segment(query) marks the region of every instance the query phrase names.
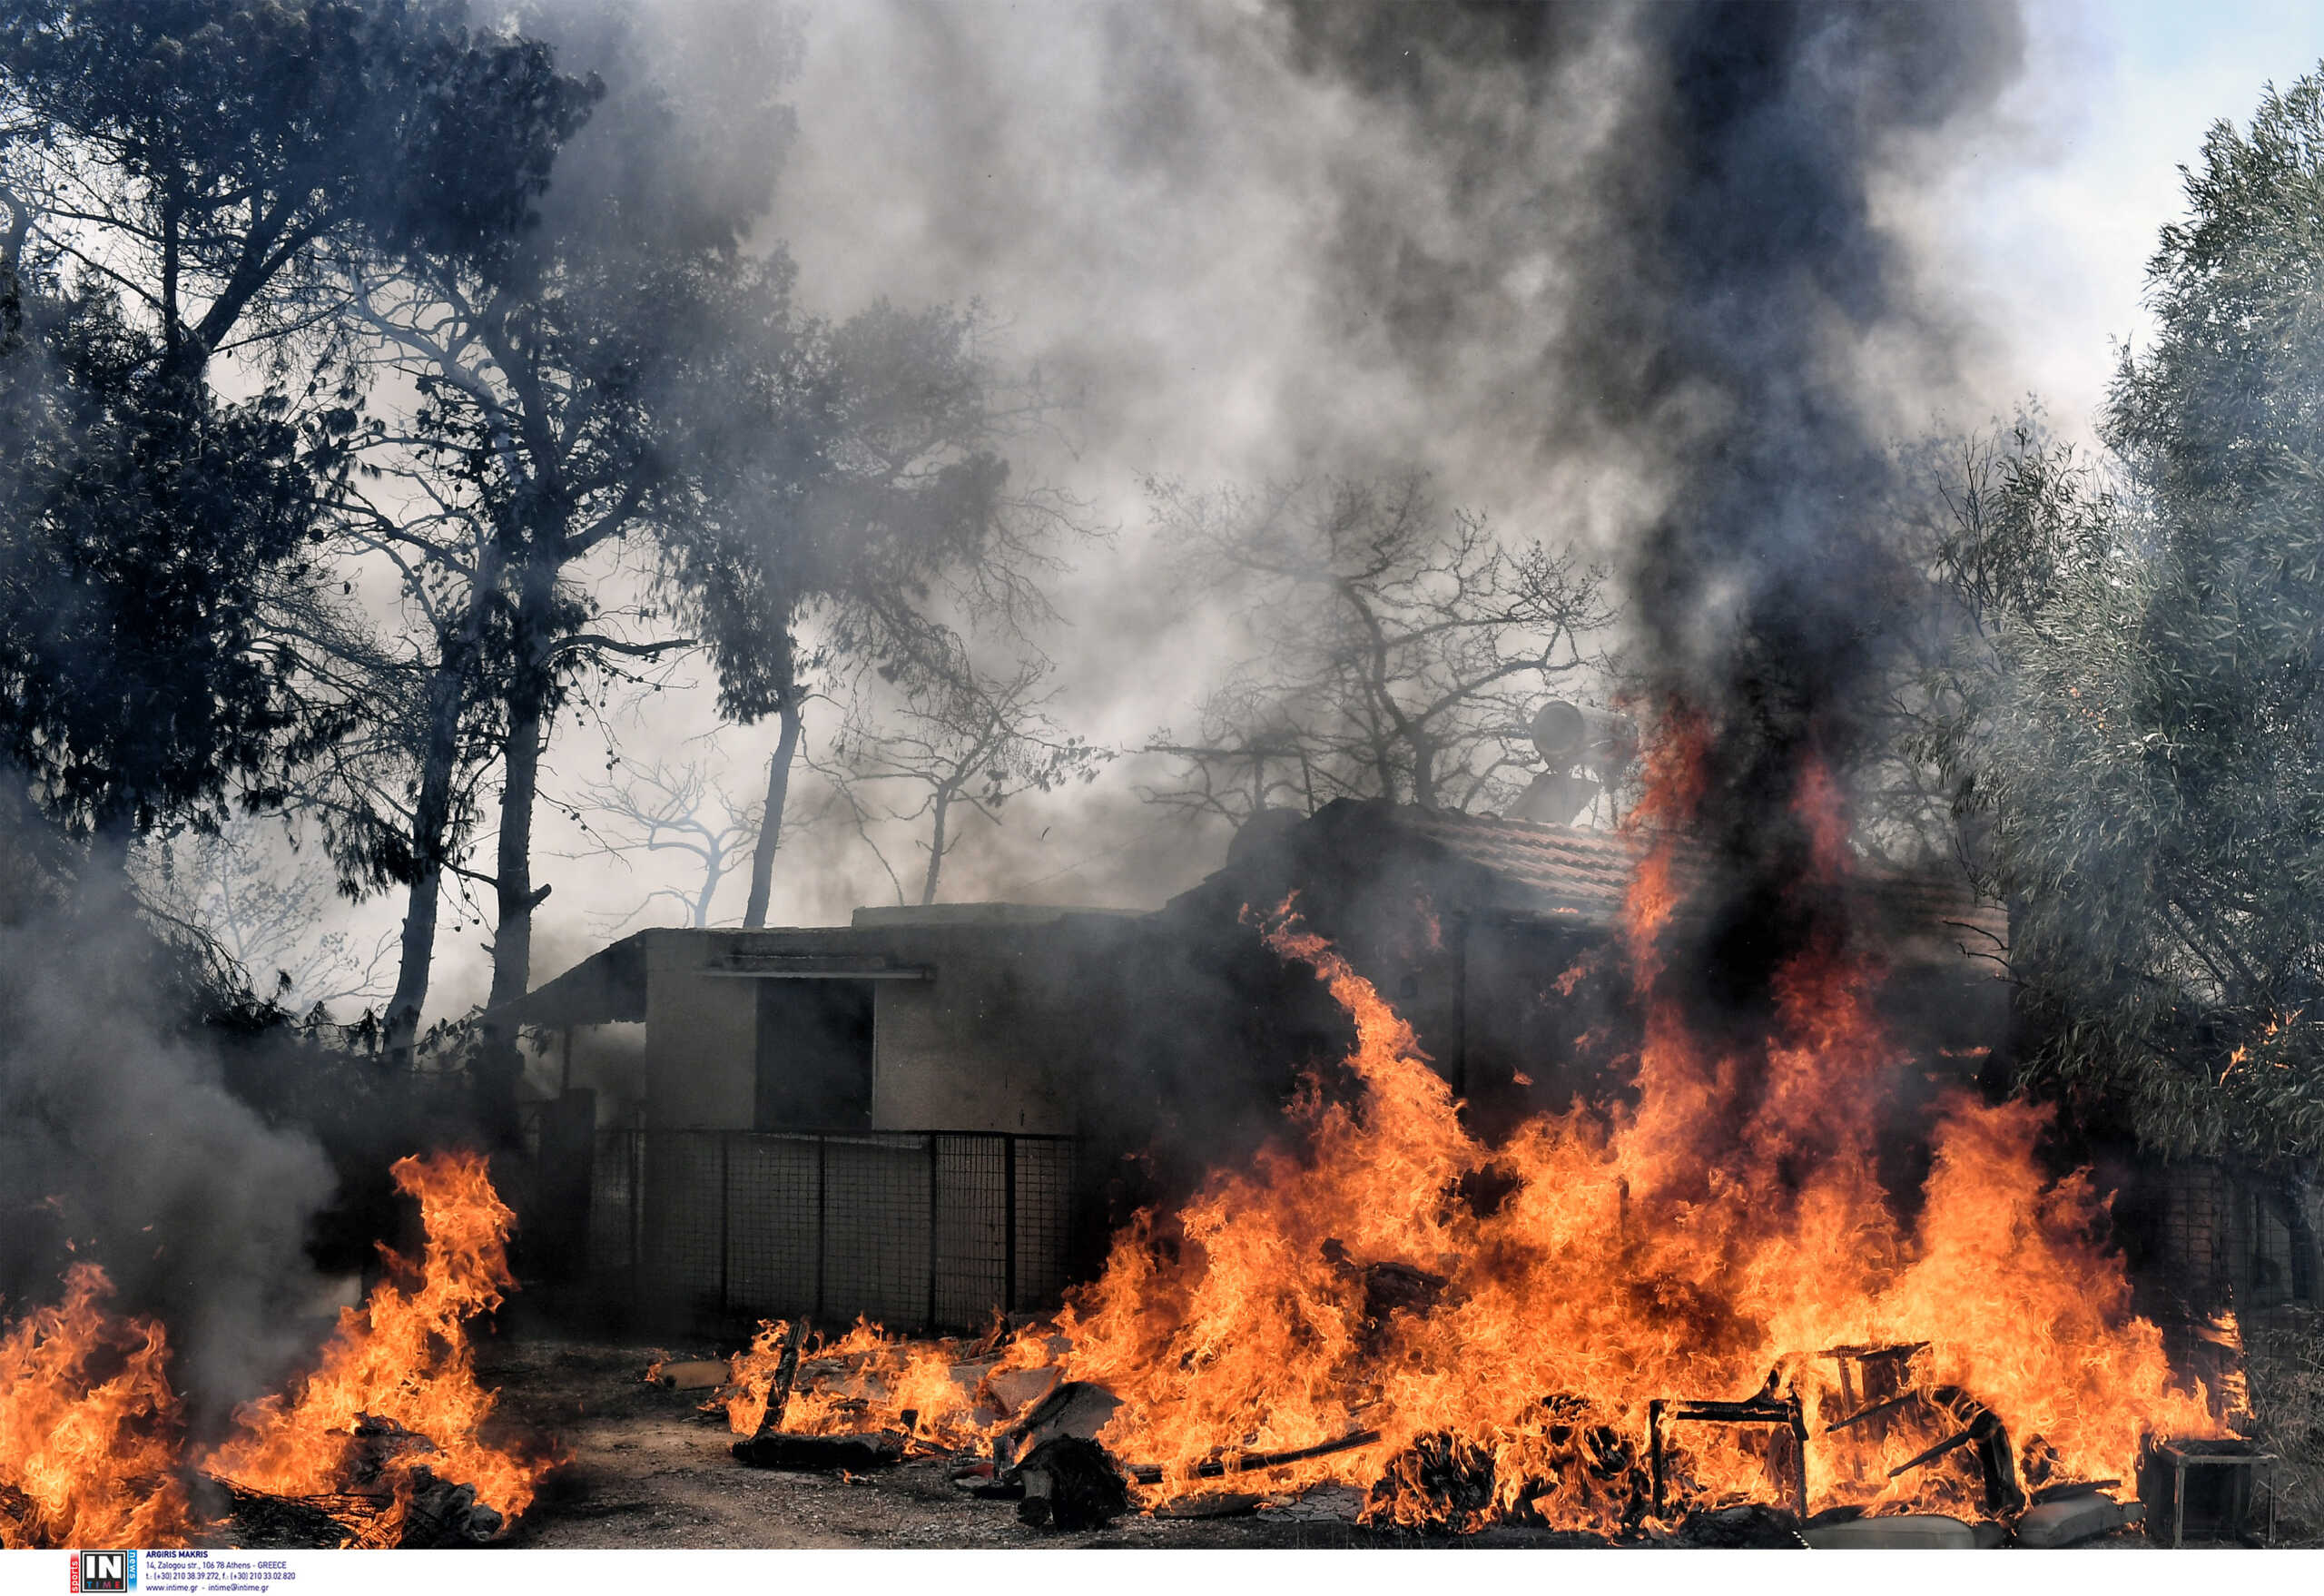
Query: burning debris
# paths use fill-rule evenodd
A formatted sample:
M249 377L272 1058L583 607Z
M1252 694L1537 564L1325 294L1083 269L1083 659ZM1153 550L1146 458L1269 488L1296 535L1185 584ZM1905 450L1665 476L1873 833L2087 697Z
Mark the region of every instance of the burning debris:
M390 1272L361 1307L346 1309L317 1369L289 1396L268 1396L236 1414L240 1433L203 1460L205 1470L242 1488L294 1496L348 1490L363 1481L388 1491L391 1507L358 1538L361 1545L398 1544L419 1519L456 1523L463 1535L493 1515L483 1539L528 1507L547 1464L485 1439L481 1432L495 1402L477 1381L464 1324L498 1305L512 1281L504 1253L514 1217L494 1192L480 1157L458 1154L401 1160L392 1168L398 1188L418 1199L428 1242L419 1265L389 1254ZM467 1490L471 1499L455 1503L448 1491Z
M154 1320L123 1318L103 1306L112 1288L102 1268L84 1262L68 1271L63 1303L30 1312L0 1336L0 1549L93 1544L142 1546L180 1544L191 1532L192 1521L178 1464L182 1424L177 1397L168 1384L166 1332Z
M33 1311L0 1335L0 1548L101 1543L172 1547L217 1539L245 1545L392 1546L477 1544L495 1538L529 1504L548 1463L484 1437L496 1401L477 1381L466 1322L497 1306L512 1282L504 1250L513 1217L493 1190L481 1157L458 1153L402 1159L392 1170L399 1188L418 1199L428 1243L419 1261L388 1254L389 1275L360 1307L345 1308L318 1365L291 1393L251 1403L235 1415L236 1433L202 1457L190 1491L182 1421L166 1374L166 1340L160 1324L109 1315L105 1276L92 1264L74 1267L62 1305Z
M1326 1485L1359 1491L1364 1522L1462 1532L1501 1522L1712 1544L1786 1541L1862 1520L2027 1521L2035 1538L2100 1532L2134 1512L2111 1498L2154 1438L2221 1435L2213 1392L2175 1384L2155 1325L2131 1312L2126 1276L2103 1242L2104 1201L2082 1173L2052 1179L2035 1157L2045 1111L1957 1094L1940 1107L1916 1217L1902 1221L1876 1174L1873 1143L1886 1083L1904 1057L1873 1016L1871 970L1827 937L1810 938L1777 971L1764 1036L1698 1035L1663 978L1683 903L1669 838L1702 792L1685 746L1661 749L1628 911L1633 978L1645 1022L1630 1095L1537 1117L1494 1148L1474 1139L1404 1021L1339 953L1281 910L1265 931L1277 952L1312 967L1355 1024L1348 1101L1312 1088L1292 1108L1295 1132L1243 1170L1219 1170L1176 1216L1142 1215L1057 1320L977 1344L891 1341L866 1325L802 1356L793 1327L771 1325L733 1364L726 1414L753 1462L804 1458L800 1437L891 1434L972 1458L960 1482L979 1493L1052 1501L1097 1445L1147 1508L1211 1496L1229 1477L1281 1496ZM1830 785L1811 771L1797 799L1827 885L1847 870ZM1498 1201L1468 1200L1489 1178Z
M1095 1440L1063 1434L1040 1443L1015 1470L1024 1491L1019 1510L1019 1520L1034 1527L1072 1531L1101 1527L1130 1510L1128 1485L1108 1451Z

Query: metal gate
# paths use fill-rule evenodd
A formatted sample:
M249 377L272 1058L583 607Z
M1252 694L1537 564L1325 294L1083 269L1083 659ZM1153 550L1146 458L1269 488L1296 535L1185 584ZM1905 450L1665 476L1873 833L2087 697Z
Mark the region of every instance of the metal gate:
M642 1325L721 1331L761 1318L804 1315L836 1324L865 1316L890 1327L979 1327L996 1311L1020 1312L1053 1305L1068 1279L1078 1165L1074 1138L983 1132L792 1132L616 1130L598 1133L591 1187L587 1264L600 1291L625 1297Z

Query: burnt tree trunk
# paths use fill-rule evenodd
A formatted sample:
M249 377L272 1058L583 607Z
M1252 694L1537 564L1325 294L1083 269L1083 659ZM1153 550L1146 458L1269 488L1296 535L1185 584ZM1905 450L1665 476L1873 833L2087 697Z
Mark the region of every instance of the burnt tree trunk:
M468 706L491 593L498 583L499 563L497 542L483 551L458 630L439 642L438 660L428 685L419 785L410 838L413 872L400 941L398 983L386 1012L385 1042L390 1061L409 1063L428 990L458 770L462 720Z
M785 684L777 713L780 729L778 745L769 763L767 784L752 868L750 889L743 921L745 928L763 928L769 905L773 859L779 845L786 803L789 774L797 754L803 729L802 711L794 682Z
M494 966L487 1007L495 1009L521 998L528 990L532 915L549 890L534 885L530 854L531 825L537 790L538 768L553 705L553 603L557 564L537 549L523 571L515 616L515 663L507 690L507 718L503 748L504 780L497 837ZM500 1021L486 1027L475 1085L478 1108L485 1135L501 1145L513 1145L517 1137L516 1089L522 1070L513 1027Z

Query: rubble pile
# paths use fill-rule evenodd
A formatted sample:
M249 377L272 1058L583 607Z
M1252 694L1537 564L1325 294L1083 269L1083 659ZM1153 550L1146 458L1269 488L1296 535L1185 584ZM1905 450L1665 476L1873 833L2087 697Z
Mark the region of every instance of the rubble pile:
M1955 1513L1847 1504L1807 1514L1805 1410L1777 1381L1739 1401L1654 1402L1655 1426L1641 1439L1592 1420L1588 1404L1570 1396L1541 1399L1540 1430L1521 1445L1486 1446L1451 1432L1429 1432L1393 1448L1369 1428L1307 1448L1216 1456L1185 1471L1115 1454L1105 1437L1121 1401L1099 1384L1067 1378L1060 1362L1067 1345L1049 1325L1036 1322L976 1340L900 1341L862 1325L833 1343L818 1343L801 1324L767 1323L749 1352L735 1355L703 1412L752 1421L731 1446L737 1461L759 1468L862 1475L918 1459L946 1460L953 1487L968 1497L1011 1504L1022 1523L1050 1533L1096 1530L1132 1513L1183 1520L1271 1513L1288 1522L1387 1525L1426 1535L1476 1532L1486 1521L1549 1532L1557 1523L1528 1504L1585 1478L1612 1503L1620 1530L1597 1541L1697 1547L2053 1547L2083 1543L2141 1523L2144 1505L2118 1481L2053 1478L2054 1462L2038 1445L2020 1459L1996 1418L1959 1388L1916 1380L1918 1343L1828 1350L1852 1412L1827 1422L1814 1438L1819 1465L1862 1473L1892 1429L1918 1424L1941 1435L1895 1474L1950 1463L1960 1475L1941 1496ZM1700 1424L1758 1433L1767 1477L1763 1499L1677 1503L1690 1463L1684 1430ZM1301 1465L1364 1453L1373 1485L1300 1479ZM674 1385L658 1364L646 1379Z

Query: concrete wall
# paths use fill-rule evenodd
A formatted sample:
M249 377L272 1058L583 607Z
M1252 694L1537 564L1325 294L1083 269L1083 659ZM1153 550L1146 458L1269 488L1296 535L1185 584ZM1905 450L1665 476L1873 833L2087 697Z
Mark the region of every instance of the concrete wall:
M673 931L648 933L645 1068L650 1128L752 1128L756 1085L756 980L707 970L711 965L757 959L824 959L927 973L929 978L874 980L872 1128L1070 1134L1078 1130L1087 1070L1104 1067L1105 1050L1090 1018L1109 1007L1103 987L1115 973L1089 954L1093 933L1123 923L1119 919L1002 906L957 905L933 914L874 911L848 928L808 928L755 932Z
M1073 1018L1029 1001L1026 963L1059 956L1054 930L994 927L979 930L897 931L897 940L934 966L931 981L883 983L874 997L873 1126L881 1128L928 1128L1062 1133L1074 1129L1073 1106L1051 1067Z
M755 984L750 980L707 974L704 970L710 932L671 931L646 933L647 1010L645 1065L648 1128L752 1128L756 1075Z

